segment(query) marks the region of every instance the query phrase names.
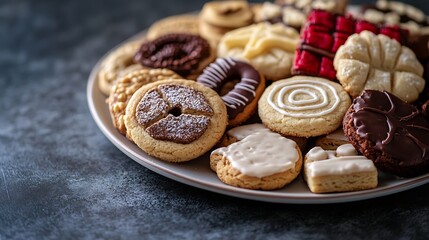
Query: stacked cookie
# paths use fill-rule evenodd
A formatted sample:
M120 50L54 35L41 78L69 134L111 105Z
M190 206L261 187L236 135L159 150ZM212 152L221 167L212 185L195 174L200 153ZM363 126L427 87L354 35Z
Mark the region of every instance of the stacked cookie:
M317 193L356 191L377 187L378 171L402 177L411 177L429 172L429 100L421 97L426 83L423 77L423 67L413 50L404 45L412 39L403 25L385 21L367 21L370 14L363 14L366 20L355 18L345 12L346 1L330 1L289 0L254 6L244 1L223 1L206 3L199 15L185 15L169 17L152 25L146 37L127 43L110 53L102 62L98 76L100 90L106 95L113 124L122 134L148 154L168 162L184 162L210 152L210 167L224 183L237 187L266 190L282 188L297 178L301 172L311 191ZM420 96L423 106L419 109L412 105Z

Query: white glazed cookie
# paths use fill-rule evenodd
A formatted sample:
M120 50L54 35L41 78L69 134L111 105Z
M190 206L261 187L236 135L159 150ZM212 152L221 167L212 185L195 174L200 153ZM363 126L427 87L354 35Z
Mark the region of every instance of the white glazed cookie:
M294 28L287 27L280 23L272 25L268 23L260 23L234 30L224 35L219 44L218 49L218 57L231 57L243 60L248 62L260 72L265 75L268 80L278 80L286 77L290 75L295 51L298 46L300 37L298 32Z
M259 101L258 112L261 119L265 126L274 131L286 136L311 137L327 134L336 130L341 124L344 115L351 103L350 98L340 85L332 81L317 77L301 76L296 76L291 78L278 81L275 82L266 89Z
M372 161L363 156L359 156L357 152L351 144L340 145L335 151L327 151L319 147L315 147L306 154L304 161L304 178L312 192L317 193L340 192L355 191L375 188L378 184L377 175L377 170Z
M220 142L220 145L224 147L232 144L238 141L240 141L249 136L253 134L260 133L264 134L267 133L273 133L271 130L260 123L252 123L254 124L250 124L244 125L229 129L225 134ZM296 143L299 147L301 151L304 151L307 143L307 138L288 136L284 136L287 138L292 140L296 142Z
M387 91L409 103L414 102L423 90L426 81L422 78L423 72L423 66L420 64L412 50L407 47L401 45L396 41L382 34L376 35L368 31L364 31L359 34L354 34L347 39L346 43L339 48L334 59L334 66L337 72L336 76L346 91L354 98L360 95L366 89L372 90Z
M302 165L302 157L299 149L295 142L276 133L257 133L249 136L240 141L223 148L216 149L211 153L210 160L211 169L214 170L221 181L229 185L243 188L254 189L271 190L281 188L295 179L300 172Z

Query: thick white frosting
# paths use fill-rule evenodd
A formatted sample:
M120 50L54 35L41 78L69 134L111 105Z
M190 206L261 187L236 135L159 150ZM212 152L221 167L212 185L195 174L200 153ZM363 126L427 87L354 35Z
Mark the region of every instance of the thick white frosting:
M363 156L359 156L357 152L351 144L345 144L338 147L336 151L326 151L319 147L316 147L312 149L307 153L306 157L310 162L306 164L306 171L309 176L314 177L332 175L342 175L355 173L362 172L369 172L376 171L376 168L371 160L368 159Z
M292 169L294 169L296 163L300 158L298 150L295 142L280 135L280 134L270 132L268 133L257 133L249 135L242 140L226 147L220 148L213 151L212 154L219 154L230 161L232 167L245 175L261 178Z
M250 135L257 133L271 133L272 131L270 130L262 124L260 123L256 123L254 124L250 124L237 127L231 129L227 131L227 134L235 138L239 141Z

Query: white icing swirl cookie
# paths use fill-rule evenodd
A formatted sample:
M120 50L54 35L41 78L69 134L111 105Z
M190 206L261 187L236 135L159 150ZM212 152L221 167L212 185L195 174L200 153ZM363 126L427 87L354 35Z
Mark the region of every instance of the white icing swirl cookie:
M351 105L351 101L348 95L339 84L322 78L303 76L298 76L287 79L276 81L266 89L259 102L259 115L263 123L269 128L274 131L288 136L309 137L318 136L329 133L337 129L341 125L342 119L349 106Z

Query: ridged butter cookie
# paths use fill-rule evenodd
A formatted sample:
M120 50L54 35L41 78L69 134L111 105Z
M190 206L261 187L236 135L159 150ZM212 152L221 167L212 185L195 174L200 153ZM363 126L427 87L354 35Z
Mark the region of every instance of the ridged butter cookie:
M351 103L350 98L340 85L327 79L305 76L296 76L292 78L276 81L265 90L258 103L258 109L259 115L264 125L274 131L284 135L303 137L312 137L326 134L336 130L341 124L344 115Z
M202 85L190 80L161 80L143 86L132 96L127 106L124 121L127 131L127 135L144 151L148 154L169 162L181 162L190 160L202 155L209 150L217 143L224 133L227 123L227 117L226 108L222 100L216 92Z

